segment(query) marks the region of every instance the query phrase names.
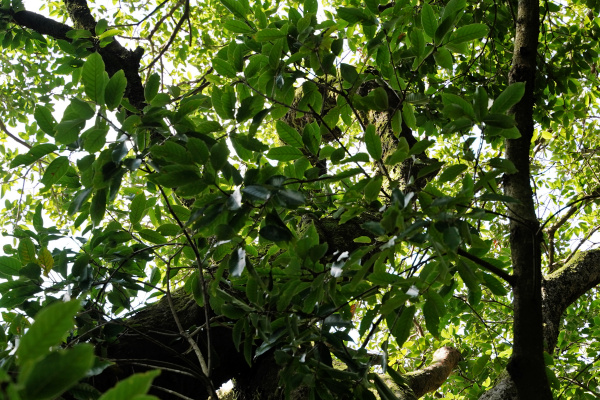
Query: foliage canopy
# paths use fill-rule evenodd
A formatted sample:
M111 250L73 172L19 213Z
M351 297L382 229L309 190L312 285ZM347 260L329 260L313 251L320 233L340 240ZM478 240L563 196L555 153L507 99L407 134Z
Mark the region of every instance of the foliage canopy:
M526 398L527 386L564 399L598 398L600 300L593 286L600 282L600 261L592 248L598 226L598 53L600 34L600 3L594 0L558 2L467 0L433 1L401 0L384 5L378 0L251 2L247 0L183 1L45 2L46 18L24 8L21 1L4 0L0 9L0 119L1 195L6 199L0 217L7 239L0 261L2 324L0 331L0 395L4 398L30 400L57 398L144 398L160 368L190 375L200 384L192 398L215 397L221 379L238 378L241 391L253 367L266 359L277 368L275 389L251 388L273 396L313 398L410 398L409 379L441 346L454 346L463 354L458 368L441 389L446 399L476 398L506 379L506 365L521 398ZM170 325L182 348L194 356L194 364L161 364L158 355L121 360L109 351L142 323L144 312L162 307L167 310L158 326ZM140 371L109 390L98 383L113 363ZM223 359L225 342L240 352L234 362ZM192 299L198 317L190 321L182 312L192 306L181 298ZM387 372L395 383L394 389L378 374ZM239 373L226 377L218 366Z

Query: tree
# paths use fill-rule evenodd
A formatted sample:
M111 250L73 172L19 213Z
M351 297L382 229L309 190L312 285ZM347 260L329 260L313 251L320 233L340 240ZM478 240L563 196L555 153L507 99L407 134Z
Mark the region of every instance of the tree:
M600 282L600 254L593 245L597 224L597 52L600 29L599 2L480 1L359 1L262 3L244 0L100 3L72 0L45 3L50 18L24 9L22 2L4 0L0 9L1 77L2 195L6 197L1 219L11 240L0 259L0 305L2 309L0 393L9 399L92 398L218 398L217 387L233 378L238 399L418 398L441 388L446 398L517 399L596 398L600 392L594 379L600 366L596 285Z

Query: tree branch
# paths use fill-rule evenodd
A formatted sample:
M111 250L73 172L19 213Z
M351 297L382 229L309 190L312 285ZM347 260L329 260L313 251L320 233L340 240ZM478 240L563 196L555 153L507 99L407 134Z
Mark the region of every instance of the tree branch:
M405 375L409 386L415 394L417 398L421 397L427 393L434 391L440 387L446 380L454 368L455 368L462 357L459 351L452 347L442 347L434 353L432 363L425 369L408 373Z
M2 121L0 121L0 131L1 131L9 137L18 143L30 149L32 148L32 145L31 145L8 131L6 127Z
M459 248L457 252L458 255L468 259L505 280L508 283L512 286L514 285L515 278L511 275L500 269L496 267L490 263L478 257L471 254L464 250Z

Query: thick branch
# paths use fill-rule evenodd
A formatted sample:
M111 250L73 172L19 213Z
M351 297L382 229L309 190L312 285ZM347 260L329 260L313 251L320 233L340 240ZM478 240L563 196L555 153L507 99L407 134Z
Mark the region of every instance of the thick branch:
M543 283L543 295L544 345L547 352L552 353L556 345L562 319L562 315L568 307L589 290L600 283L600 250L597 249L579 253L566 265L548 276ZM484 393L478 400L518 400L515 384L507 373L500 380L490 391Z
M25 11L20 11L12 15L14 22L19 25L25 28L31 29L43 35L46 35L56 39L60 39L68 41L72 41L66 35L67 32L73 29L69 26L33 12Z
M461 359L461 355L459 351L452 347L443 347L434 352L432 364L422 370L413 372L406 374L408 384L418 399L426 394L437 390L446 380Z
M110 77L119 70L123 70L127 79L127 85L125 96L133 106L142 111L145 104L143 85L139 72L139 65L144 50L139 47L133 51L127 50L118 41L114 40L104 48L97 47L96 50L102 57ZM71 41L65 34L74 28L70 26L29 11L20 11L12 15L13 21L17 24L25 28L31 29L43 35L49 36L55 39ZM88 29L95 35L95 29L96 22L84 0L65 0L66 7L76 29Z
M498 276L503 279L512 286L514 285L514 277L499 268L496 267L490 263L478 257L471 254L464 250L459 248L457 252L459 256L466 258Z
M547 351L551 353L554 349L560 329L560 322L563 314L567 307L573 303L586 292L600 283L600 250L596 249L579 253L566 265L548 276L543 285L544 338Z

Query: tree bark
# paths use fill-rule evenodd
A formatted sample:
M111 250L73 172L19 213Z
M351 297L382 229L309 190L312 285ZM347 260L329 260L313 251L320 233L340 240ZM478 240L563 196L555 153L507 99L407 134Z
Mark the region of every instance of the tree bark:
M556 346L563 314L569 306L590 289L600 284L600 250L590 250L578 254L566 265L551 274L545 278L542 285L543 335L543 341L546 352L552 354ZM494 388L484 393L478 400L519 400L515 383L508 374L503 374Z
M535 211L530 171L530 146L534 131L533 111L536 62L539 28L539 7L538 0L519 0L512 67L509 76L509 84L525 81L525 93L520 102L511 110L521 135L518 139L506 140L506 158L514 164L518 172L505 176L505 194L516 199L519 203L509 204L508 209L511 255L515 278L513 289L514 297L514 317L513 330L514 336L513 353L507 369L516 385L520 399L553 399L546 376L543 353L542 304L541 286L542 282L541 265L541 251L542 235Z

